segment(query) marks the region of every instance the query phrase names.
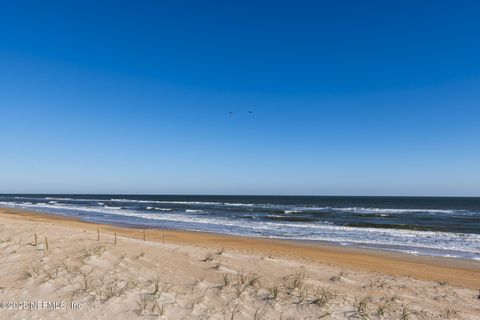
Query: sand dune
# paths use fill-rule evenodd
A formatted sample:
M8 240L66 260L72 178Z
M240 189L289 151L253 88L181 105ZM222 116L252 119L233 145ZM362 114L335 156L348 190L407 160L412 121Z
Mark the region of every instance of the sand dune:
M480 263L376 253L343 248L185 232L147 230L144 237L143 230L98 225L40 214L0 209L0 287L0 319L289 319L480 319ZM97 242L97 228L100 228L100 240ZM38 245L33 245L36 232ZM32 310L40 305L43 310ZM44 238L48 239L48 251ZM17 310L22 307L30 310Z

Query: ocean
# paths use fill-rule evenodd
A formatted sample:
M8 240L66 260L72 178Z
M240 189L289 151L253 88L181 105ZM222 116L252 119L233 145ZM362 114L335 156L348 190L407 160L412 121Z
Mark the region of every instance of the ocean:
M480 198L420 197L355 197L333 196L208 196L174 195L47 195L5 194L0 196L0 207L22 209L78 218L87 221L120 225L210 232L233 235L328 242L341 245L401 252L417 255L427 255L480 260Z

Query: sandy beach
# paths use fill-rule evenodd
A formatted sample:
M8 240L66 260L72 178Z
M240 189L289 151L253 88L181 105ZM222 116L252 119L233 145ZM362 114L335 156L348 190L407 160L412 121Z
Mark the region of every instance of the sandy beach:
M0 209L0 299L1 303L0 319L126 319L149 318L172 319L474 319L480 318L480 263L466 260L415 256L349 248L321 244L239 237L202 233L152 229L130 228L89 223L69 218L9 209Z

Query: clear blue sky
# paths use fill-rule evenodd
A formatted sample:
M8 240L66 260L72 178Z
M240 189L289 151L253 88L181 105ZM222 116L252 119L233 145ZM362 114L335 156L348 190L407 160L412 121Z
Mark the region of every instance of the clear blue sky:
M451 195L480 196L480 3L475 1L79 1L2 1L0 14L0 192L65 193L132 193L382 195Z

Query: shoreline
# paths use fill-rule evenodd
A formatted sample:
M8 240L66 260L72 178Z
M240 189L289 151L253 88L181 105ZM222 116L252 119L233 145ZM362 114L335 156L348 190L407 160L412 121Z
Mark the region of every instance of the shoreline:
M290 258L310 262L316 262L334 266L368 272L372 272L395 276L404 276L422 280L442 282L474 289L480 288L480 262L464 259L428 256L417 256L401 253L352 247L345 247L340 245L297 240L290 240L235 236L202 232L164 229L153 229L147 228L146 233L146 241L162 242L185 245L219 250L220 249L231 250L242 253L269 255L284 258ZM52 224L57 224L78 230L86 230L95 231L99 227L101 236L110 239L115 232L120 237L142 239L144 234L143 228L138 228L82 221L78 218L68 217L53 214L6 208L0 208L0 218L24 220Z

